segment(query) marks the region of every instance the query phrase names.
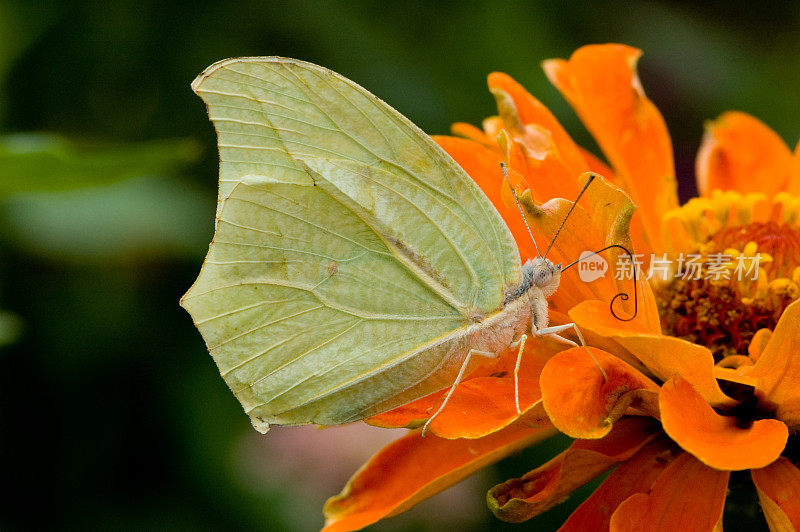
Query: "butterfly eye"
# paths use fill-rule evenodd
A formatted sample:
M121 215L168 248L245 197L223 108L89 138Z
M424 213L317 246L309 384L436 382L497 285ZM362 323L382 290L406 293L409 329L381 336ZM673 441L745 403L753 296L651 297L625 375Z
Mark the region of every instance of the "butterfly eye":
M534 281L537 286L541 287L549 283L552 277L552 272L550 268L544 267L539 268L534 277Z

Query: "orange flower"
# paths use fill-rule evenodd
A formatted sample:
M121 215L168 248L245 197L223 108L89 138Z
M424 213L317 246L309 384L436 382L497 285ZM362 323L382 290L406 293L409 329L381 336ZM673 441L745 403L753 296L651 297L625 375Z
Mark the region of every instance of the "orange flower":
M584 283L575 268L563 273L560 287L549 303L552 323L575 322L587 338L596 364L583 348L564 349L543 339L528 342L520 373L521 415L515 409L513 379L514 353L505 353L494 366L479 368L456 388L451 400L423 438L418 429L442 401L444 391L368 420L373 425L416 429L376 454L326 506L327 530L353 530L398 513L478 469L559 430L576 439L567 450L531 472L493 487L487 495L490 508L502 520L520 522L539 514L565 499L573 489L612 469L601 485L568 519L562 530L713 530L720 525L731 471L749 470L770 530L800 530L800 474L796 453L800 426L800 144L793 154L767 126L743 113L727 113L709 125L696 161L700 197L678 206L671 142L661 115L644 93L635 70L640 51L621 45L592 45L577 50L570 59L545 61L544 69L598 142L611 168L573 142L551 113L506 74L490 74L489 87L497 102L499 115L485 120L482 130L466 124L453 125L454 136L435 139L477 182L498 209L516 238L524 260L536 254L499 167L505 161L537 241L549 242L572 203L559 198L574 198L590 171L600 175L570 217L548 256L568 264L585 252L616 243L641 253L650 280L638 277L636 307L614 296L631 292L633 280L612 274ZM625 254L607 253L609 264L621 264Z

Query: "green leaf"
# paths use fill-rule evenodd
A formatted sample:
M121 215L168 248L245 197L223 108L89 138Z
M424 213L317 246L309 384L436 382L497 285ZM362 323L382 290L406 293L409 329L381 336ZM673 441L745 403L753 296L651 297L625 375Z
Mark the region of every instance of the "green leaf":
M134 144L102 145L78 143L51 134L16 134L0 137L0 199L16 194L25 193L53 192L107 184L133 177L142 176L168 175L190 162L197 160L200 152L199 144L189 139L172 139L143 142Z
M33 255L45 258L80 263L91 263L166 256L193 256L201 253L213 225L207 214L213 207L213 199L206 192L178 181L165 178L143 177L103 186L55 193L20 195L7 199L0 210L0 233L5 241Z

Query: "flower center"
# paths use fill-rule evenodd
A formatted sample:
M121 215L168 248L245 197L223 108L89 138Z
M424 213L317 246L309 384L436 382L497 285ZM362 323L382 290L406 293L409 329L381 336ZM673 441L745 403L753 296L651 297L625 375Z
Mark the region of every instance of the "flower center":
M721 250L740 247L742 243L754 242L759 252L769 254L774 260L767 267L772 278L781 277L791 278L794 271L800 264L800 230L785 224L779 224L773 221L752 223L747 226L724 228L711 237L711 242L714 247Z
M722 228L708 239L693 256L700 267L690 277L677 275L669 282L655 288L664 334L676 336L707 347L711 350L717 362L728 356L748 355L748 348L755 333L760 329L773 329L785 308L793 301L800 298L800 229L770 221L752 223L744 226Z

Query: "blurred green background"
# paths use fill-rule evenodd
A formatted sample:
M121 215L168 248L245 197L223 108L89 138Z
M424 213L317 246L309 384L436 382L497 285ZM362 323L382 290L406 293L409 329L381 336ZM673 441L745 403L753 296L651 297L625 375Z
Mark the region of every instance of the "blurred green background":
M212 233L216 183L216 142L202 102L189 90L190 81L214 60L243 55L281 55L303 59L331 68L372 90L430 133L446 133L454 120L476 123L495 111L484 78L491 70L507 71L547 104L581 143L595 147L567 105L547 82L538 65L544 58L565 57L583 43L617 41L644 49L640 70L645 91L662 111L673 135L683 200L693 195L693 161L705 121L728 109L746 110L770 124L793 148L800 133L800 3L796 2L647 2L410 2L355 1L233 2L130 0L44 2L0 0L0 310L0 471L8 494L0 499L0 529L226 529L311 530L322 525L321 505L367 457L398 433L352 427L318 430L311 428L273 430L264 438L254 431L217 372L187 314L177 304L197 274ZM569 442L561 439L511 458L375 530L435 530L456 526L465 531L501 528L484 506L484 492L493 484L532 469ZM502 528L554 530L582 496L575 495L566 504L527 524ZM725 528L743 527L755 511L746 506Z

